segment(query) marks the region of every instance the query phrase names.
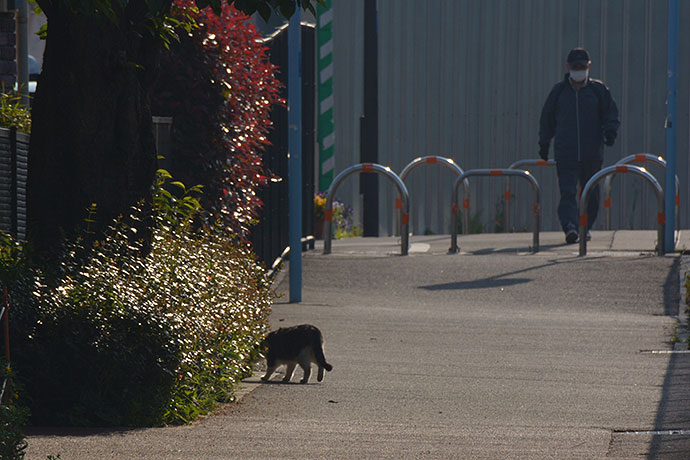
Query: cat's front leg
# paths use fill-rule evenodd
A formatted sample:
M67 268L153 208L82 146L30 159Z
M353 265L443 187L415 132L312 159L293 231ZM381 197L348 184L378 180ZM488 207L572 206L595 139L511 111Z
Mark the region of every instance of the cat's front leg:
M283 382L286 383L290 381L294 372L295 366L296 368L296 363L292 362L292 363L287 364L286 373L284 379L283 377Z
M277 366L269 366L268 368L267 366L266 374L260 379L263 381L269 381L270 378L274 371L276 370Z

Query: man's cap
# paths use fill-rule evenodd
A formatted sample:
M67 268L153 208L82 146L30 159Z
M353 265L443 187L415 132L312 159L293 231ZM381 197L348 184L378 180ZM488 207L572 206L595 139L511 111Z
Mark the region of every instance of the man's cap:
M567 57L567 63L572 66L573 65L587 65L590 61L590 56L588 52L583 48L579 47L571 50Z

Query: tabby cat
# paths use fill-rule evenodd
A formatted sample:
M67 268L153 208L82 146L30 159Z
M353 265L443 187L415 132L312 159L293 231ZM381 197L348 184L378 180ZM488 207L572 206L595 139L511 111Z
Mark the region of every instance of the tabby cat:
M308 382L310 375L312 362L318 366L318 382L323 380L324 370L331 371L332 367L326 360L322 349L323 338L319 329L312 325L304 324L302 325L279 329L268 334L264 342L265 353L267 361L267 373L262 377L262 381L268 381L275 370L284 363L287 367L283 382L289 382L298 363L303 370L303 377L300 383L304 384Z

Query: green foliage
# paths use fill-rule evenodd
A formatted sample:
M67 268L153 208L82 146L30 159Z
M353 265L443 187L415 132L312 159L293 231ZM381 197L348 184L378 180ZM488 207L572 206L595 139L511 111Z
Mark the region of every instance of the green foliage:
M153 186L153 207L154 213L158 219L158 224L163 226L169 229L183 224L185 225L191 222L194 217L201 211L202 207L199 198L203 189L203 185L198 185L188 188L180 181L173 181L170 173L164 169L159 169L156 175L156 179Z
M355 224L353 220L353 209L343 203L336 200L333 203L333 220L334 238L337 239L362 236L363 232L362 227Z
M8 406L4 405L0 405L0 458L10 460L19 459L23 459L27 444L22 432L22 428L28 419L26 410L13 405Z
M335 200L332 203L333 218L332 221L332 234L335 239L361 236L363 232L361 226L355 225L353 219L353 209L342 202ZM326 194L320 192L314 194L314 218L317 220L323 220L325 215Z
M251 225L258 219L261 202L258 192L268 181L261 153L269 145L268 134L272 127L271 109L281 103L280 92L281 83L275 78L276 67L270 62L265 45L256 41L261 37L252 24L250 18L224 3L220 15L215 14L210 8L199 11L193 0L174 0L173 11L175 15L191 18L197 25L192 34L179 31L179 42L160 55L160 73L152 88L152 111L172 117L170 158L167 167L172 174L186 183L205 185L202 206L216 218L223 219L237 235L249 235Z
M481 221L482 211L480 210L475 213L475 214L470 216L469 225L469 234L479 234L485 230ZM462 222L463 212L461 209L458 214L457 223L458 234L463 234Z
M179 40L175 28L182 27L189 32L194 26L194 20L180 20L178 15L171 14L172 0L138 0L134 2L127 0L61 0L60 4L77 14L86 14L116 25L138 25L153 36L159 37L164 46L169 49L172 40ZM267 22L273 13L281 15L285 18L290 18L299 7L316 15L315 4L325 5L324 0L194 0L197 9L210 7L216 15L221 15L223 2L233 6L249 16L257 12ZM29 0L34 6L34 12L38 14L44 11L49 17L54 6L44 0ZM43 25L37 34L44 41L47 37L47 25ZM45 12L40 6L45 5Z
M494 233L503 233L505 230L505 214L506 210L504 198L498 198L495 204L495 212L494 229Z
M20 131L30 133L31 131L31 119L30 110L21 104L21 96L17 93L13 91L0 93L0 126L7 128L15 127Z
M28 419L28 412L26 409L19 407L15 404L16 397L14 385L14 376L12 371L8 364L4 361L0 359L0 392L2 392L2 383L8 378L4 396L0 404L0 459L7 460L23 459L25 450L27 446L22 430Z
M325 6L324 0L228 0L228 4L232 4L238 9L248 15L258 12L266 22L269 20L272 11L281 15L286 18L290 18L294 13L298 7L308 10L316 16L314 5L317 3ZM202 7L202 3L211 5L214 11L219 11L222 0L196 0L197 6Z
M190 194L199 191L171 181L169 185L181 191L178 195L167 193L162 185L170 178L162 174L154 191L157 215L150 251L144 257L141 244L131 237L135 229L121 219L111 227L102 241L95 243L85 260L81 255L86 249L77 244L63 265L63 275L55 285L48 285L42 273L23 264L20 251L5 237L0 259L0 280L10 286L15 302L11 324L12 336L17 343L14 361L27 389L21 400L31 408L33 422L39 424L93 426L145 426L188 422L211 410L217 402L231 400L235 386L249 371L259 344L266 332L272 294L263 270L248 250L237 245L221 227L205 226L195 230L191 223L198 208ZM142 219L140 210L126 221ZM14 265L23 275L12 275Z

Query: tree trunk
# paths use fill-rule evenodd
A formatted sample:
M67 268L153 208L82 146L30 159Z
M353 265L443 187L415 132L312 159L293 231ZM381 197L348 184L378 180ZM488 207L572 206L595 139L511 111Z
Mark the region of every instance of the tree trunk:
M156 168L156 157L148 92L159 45L154 38L134 30L126 11L115 11L119 18L118 25L100 15L77 14L55 0L43 7L48 19L48 33L43 66L33 104L27 197L29 243L39 258L58 254L64 242L82 234L88 207L95 202L97 206L95 221L90 228L98 237L117 215L126 214L140 199L148 199Z

